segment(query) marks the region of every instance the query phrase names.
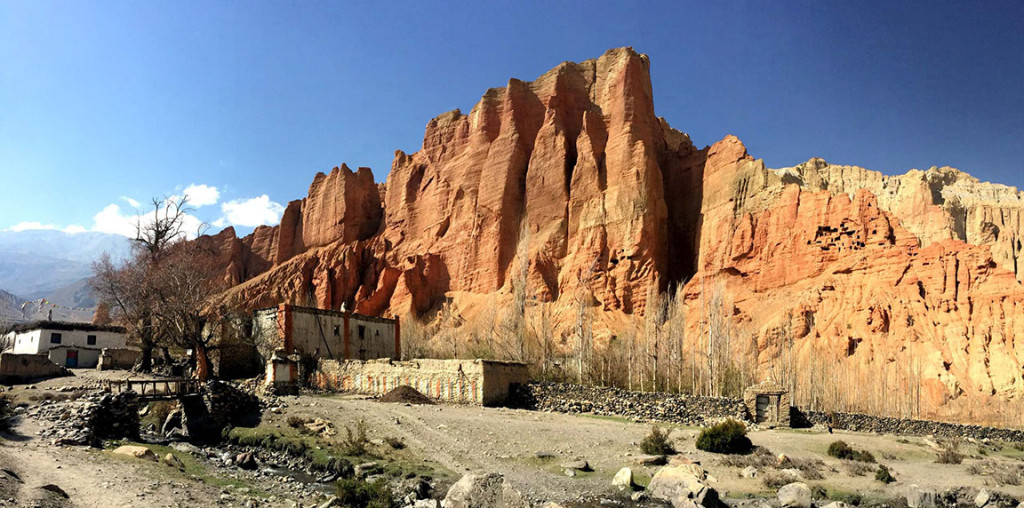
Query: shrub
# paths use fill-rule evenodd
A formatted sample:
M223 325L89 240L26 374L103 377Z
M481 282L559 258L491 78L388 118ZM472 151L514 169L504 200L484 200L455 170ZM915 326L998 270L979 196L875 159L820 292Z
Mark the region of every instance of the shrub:
M309 420L305 418L296 416L289 416L287 419L287 423L289 427L298 429L303 427Z
M963 456L959 451L960 441L955 439L951 439L943 442L942 447L937 456L936 462L942 464L961 464L963 460Z
M768 488L773 490L778 489L795 481L794 477L790 475L774 471L766 472L762 475L762 483Z
M843 466L848 475L857 477L866 475L874 469L871 466L865 463L854 461L843 461Z
M819 480L824 479L823 469L825 468L824 462L820 459L809 459L793 457L789 457L788 460L790 467L800 470L802 477L806 480Z
M875 475L875 480L883 483L888 484L892 483L896 481L894 477L891 474L890 470L884 465L879 465L878 469Z
M752 448L752 443L746 436L746 428L744 423L730 419L702 430L696 442L696 447L701 450L716 453L748 453Z
M349 426L345 426L346 434L343 444L343 451L345 455L354 456L361 456L367 454L367 447L369 443L366 432L366 425L363 420L359 420L356 425L355 430Z
M353 478L338 480L335 485L335 495L338 499L338 505L356 508L394 508L397 504L394 495L385 481L381 480L370 482Z
M758 469L767 469L776 467L778 461L777 456L767 449L763 447L755 447L752 453L745 455L727 455L722 457L719 461L719 465L730 467L744 468L752 466Z
M828 449L828 455L837 458L845 460L851 460L861 462L875 463L875 458L870 452L859 450L855 450L842 440L831 443Z
M650 433L644 438L640 444L641 451L646 454L651 455L666 455L675 453L675 449L669 440L670 430L661 428L657 426L652 426Z
M5 395L0 395L0 431L7 432L11 430L12 424L11 420L13 413L13 406L11 398Z

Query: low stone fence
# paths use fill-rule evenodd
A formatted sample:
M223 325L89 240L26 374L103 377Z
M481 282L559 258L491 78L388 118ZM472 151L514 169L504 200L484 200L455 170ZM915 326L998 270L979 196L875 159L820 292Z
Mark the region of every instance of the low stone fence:
M400 361L385 359L365 361L349 360L344 361L321 359L310 378L310 383L317 388L330 391L344 391L375 395L381 395L401 385L411 386L430 398L450 402L489 405L503 404L509 398L511 387L528 383L527 365L519 363L482 360L445 360L423 359Z
M66 369L50 361L46 354L17 354L7 352L0 354L0 383L17 383L26 382L38 379L70 375Z
M794 407L791 412L792 423L794 427L809 427L817 425L829 425L833 428L851 431L906 435L931 435L935 437L989 439L1024 442L1024 431L1019 430L924 420L917 420L849 413L832 413L820 411L804 411Z
M746 406L741 399L677 395L663 393L633 392L619 389L559 383L540 382L522 386L516 391L515 406L532 409L568 413L579 413L621 417L639 421L656 421L689 425L704 425L726 418L748 420Z
M750 423L750 414L743 399L707 397L644 392L560 383L535 382L517 387L511 403L517 407L544 411L621 417L638 421L652 421L703 426L729 417ZM1024 431L1019 430L922 420L914 420L849 413L831 413L820 411L805 411L793 406L790 410L790 421L794 428L831 425L835 429L885 434L972 438L1011 441L1024 441Z

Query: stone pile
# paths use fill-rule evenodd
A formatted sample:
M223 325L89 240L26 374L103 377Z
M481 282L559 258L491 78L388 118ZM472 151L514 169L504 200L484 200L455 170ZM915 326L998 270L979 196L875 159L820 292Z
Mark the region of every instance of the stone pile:
M40 437L49 438L56 445L80 445L99 446L104 439L116 439L120 438L139 439L139 422L137 396L134 392L126 392L115 395L105 392L97 391L73 400L57 402L45 400L26 411L27 416L51 423L39 432Z
M230 383L217 380L206 382L202 390L204 403L212 419L222 426L237 425L258 421L261 411L260 399L256 395L249 393Z
M542 411L550 411L566 413L581 413L622 417L638 421L659 421L690 425L704 425L726 418L732 418L744 421L748 420L746 408L742 400L738 399L636 392L619 389L544 382L520 386L515 397L516 405Z

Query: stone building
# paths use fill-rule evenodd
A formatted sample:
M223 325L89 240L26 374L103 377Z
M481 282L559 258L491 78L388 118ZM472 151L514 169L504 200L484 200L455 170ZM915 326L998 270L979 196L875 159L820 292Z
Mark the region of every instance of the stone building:
M14 326L0 341L6 350L16 355L46 355L50 361L62 367L73 368L93 368L98 365L100 357L104 350L126 350L126 333L123 327L54 321L37 321Z
M779 384L772 381L765 381L761 383L747 388L744 394L744 400L752 421L760 425L771 427L790 427L790 397L788 391Z
M339 360L401 359L400 323L398 319L390 319L370 316L349 312L295 306L283 304L275 308L264 309L256 311L253 318L253 338L260 356L266 361L273 357L275 352L281 350L287 355L298 355L315 365L315 361L323 358Z

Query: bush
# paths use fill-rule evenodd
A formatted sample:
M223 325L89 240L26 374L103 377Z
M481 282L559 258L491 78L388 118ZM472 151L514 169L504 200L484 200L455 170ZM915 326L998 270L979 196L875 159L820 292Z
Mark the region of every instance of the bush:
M942 464L961 464L963 460L963 456L959 451L960 441L955 439L951 439L943 442L942 448L937 455L936 462Z
M896 481L894 477L891 474L888 468L884 465L880 465L875 475L875 480L883 483L888 484L892 483Z
M752 453L745 455L727 455L722 457L719 461L719 465L730 467L745 468L751 466L760 469L776 468L778 461L777 456L769 450L763 447L755 447Z
M343 454L350 456L361 456L366 454L369 442L366 431L366 425L363 420L359 420L356 425L355 430L349 426L345 427L346 433L346 437L343 443Z
M0 395L0 431L7 432L11 431L12 424L11 420L13 413L13 406L11 398L5 395Z
M852 449L846 442L840 440L831 443L828 449L828 455L839 459L873 463L875 462L875 458L870 452Z
M381 480L370 482L358 479L350 478L338 480L335 485L335 495L338 499L338 505L356 508L394 508L397 504L394 495L385 481Z
M644 438L640 444L641 451L646 454L651 455L666 455L675 453L675 449L669 440L670 430L661 428L656 426L652 426L650 433Z
M723 453L730 454L750 452L753 446L750 440L746 436L746 428L744 423L730 419L702 430L696 442L696 447L701 450L716 453Z
M287 423L289 427L297 429L302 428L309 420L305 418L296 416L289 416L287 419Z

